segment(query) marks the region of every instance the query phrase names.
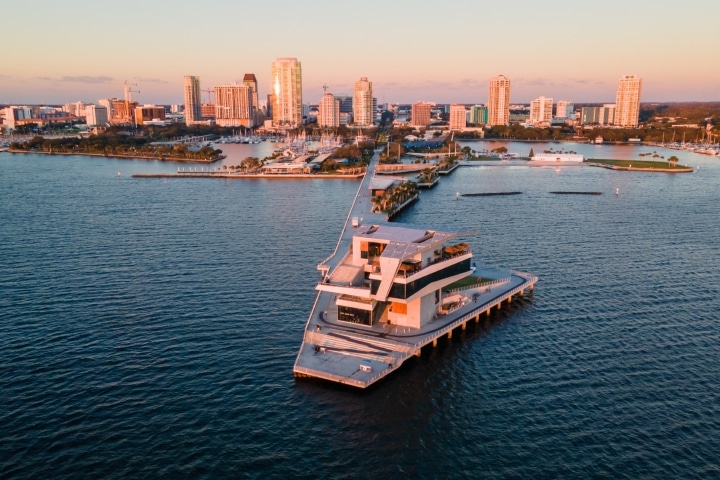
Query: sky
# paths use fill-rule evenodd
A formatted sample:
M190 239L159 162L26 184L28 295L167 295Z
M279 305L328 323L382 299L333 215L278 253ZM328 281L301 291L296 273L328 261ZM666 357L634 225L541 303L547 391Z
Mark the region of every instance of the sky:
M278 57L295 57L302 63L303 103L318 104L326 83L329 92L352 94L354 82L364 75L373 83L373 92L379 103L410 103L421 101L444 103L486 103L490 78L502 74L511 79L511 103L527 103L540 96L579 103L614 102L619 77L638 74L643 80L642 102L720 101L720 67L718 43L720 0L606 0L593 2L518 0L493 1L475 0L366 0L351 2L340 0L124 0L120 1L92 0L38 0L4 2L2 9L2 43L0 47L0 104L60 104L77 101L96 103L99 98L124 97L124 81L132 85L133 99L144 105L183 103L183 75L199 75L202 90L241 80L246 72L257 75L261 100L269 93L271 63Z

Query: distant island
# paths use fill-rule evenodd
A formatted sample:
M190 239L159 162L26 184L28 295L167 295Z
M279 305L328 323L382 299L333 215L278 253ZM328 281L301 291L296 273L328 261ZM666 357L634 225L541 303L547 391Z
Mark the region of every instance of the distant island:
M596 166L616 170L654 172L663 173L689 173L694 171L694 168L683 165L678 165L678 158L673 156L666 161L626 160L594 159L589 159L584 161L592 166Z

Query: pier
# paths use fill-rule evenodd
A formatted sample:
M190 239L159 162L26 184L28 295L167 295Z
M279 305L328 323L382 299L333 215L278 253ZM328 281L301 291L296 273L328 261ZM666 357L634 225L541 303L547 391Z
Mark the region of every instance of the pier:
M313 377L365 389L396 370L409 358L420 355L424 346L436 346L442 337L452 338L454 329L466 329L468 322L477 322L516 299L533 290L538 277L527 273L499 269L487 266L472 267L472 272L485 281L452 290L442 289L442 308L430 313L433 318L416 326L404 325L391 320L392 308L374 304L375 293L388 292L391 286L384 277L371 287L367 279L363 282L362 269L358 270L348 260L352 255L354 236L356 248L359 244L358 237L369 236L384 228L391 230L388 234L425 231L411 227L388 223L385 214L371 212L370 189L378 159L377 150L361 182L333 253L317 266L322 275L317 287L319 291L306 324L302 343L293 369L295 377ZM468 276L472 254L467 244L444 248L445 253L430 263L415 267L398 267L400 256L394 268L387 267L398 282L413 283L414 276L427 278L449 270L446 280ZM359 311L368 310L371 321L365 324L342 319L339 305L354 305ZM441 241L459 236L463 233L433 232ZM392 252L379 260L384 269L393 259ZM429 283L426 290L431 291L437 283ZM396 242L387 249L399 248ZM406 245L415 246L418 242L412 242ZM431 239L433 233L425 232Z

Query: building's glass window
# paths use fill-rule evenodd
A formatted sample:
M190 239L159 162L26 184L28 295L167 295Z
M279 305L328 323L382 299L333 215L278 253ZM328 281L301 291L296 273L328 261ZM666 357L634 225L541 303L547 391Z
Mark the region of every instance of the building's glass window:
M361 310L350 307L344 306L338 306L338 320L341 321L372 326L372 316L371 311Z

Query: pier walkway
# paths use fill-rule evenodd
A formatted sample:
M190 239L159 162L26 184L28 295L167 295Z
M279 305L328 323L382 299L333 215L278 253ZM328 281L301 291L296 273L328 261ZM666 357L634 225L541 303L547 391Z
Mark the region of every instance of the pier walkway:
M481 315L488 315L493 308L498 308L516 296L522 296L526 290L532 290L538 278L529 274L481 266L475 270L475 275L492 281L456 291L446 292L457 300L452 310L441 314L420 328L404 327L381 322L368 326L338 321L337 308L335 304L336 294L329 292L319 292L305 327L303 342L293 369L296 376L314 377L362 388L366 388L400 367L404 361L415 355L419 355L422 347L430 344L436 345L439 338L444 336L451 337L454 329L464 328L469 321L480 321ZM351 244L355 231L351 219L356 216L362 224L387 224L385 214L371 212L370 188L378 160L379 149L375 154L359 187L335 249L332 254L318 265L318 269L325 274L332 272L340 265Z

